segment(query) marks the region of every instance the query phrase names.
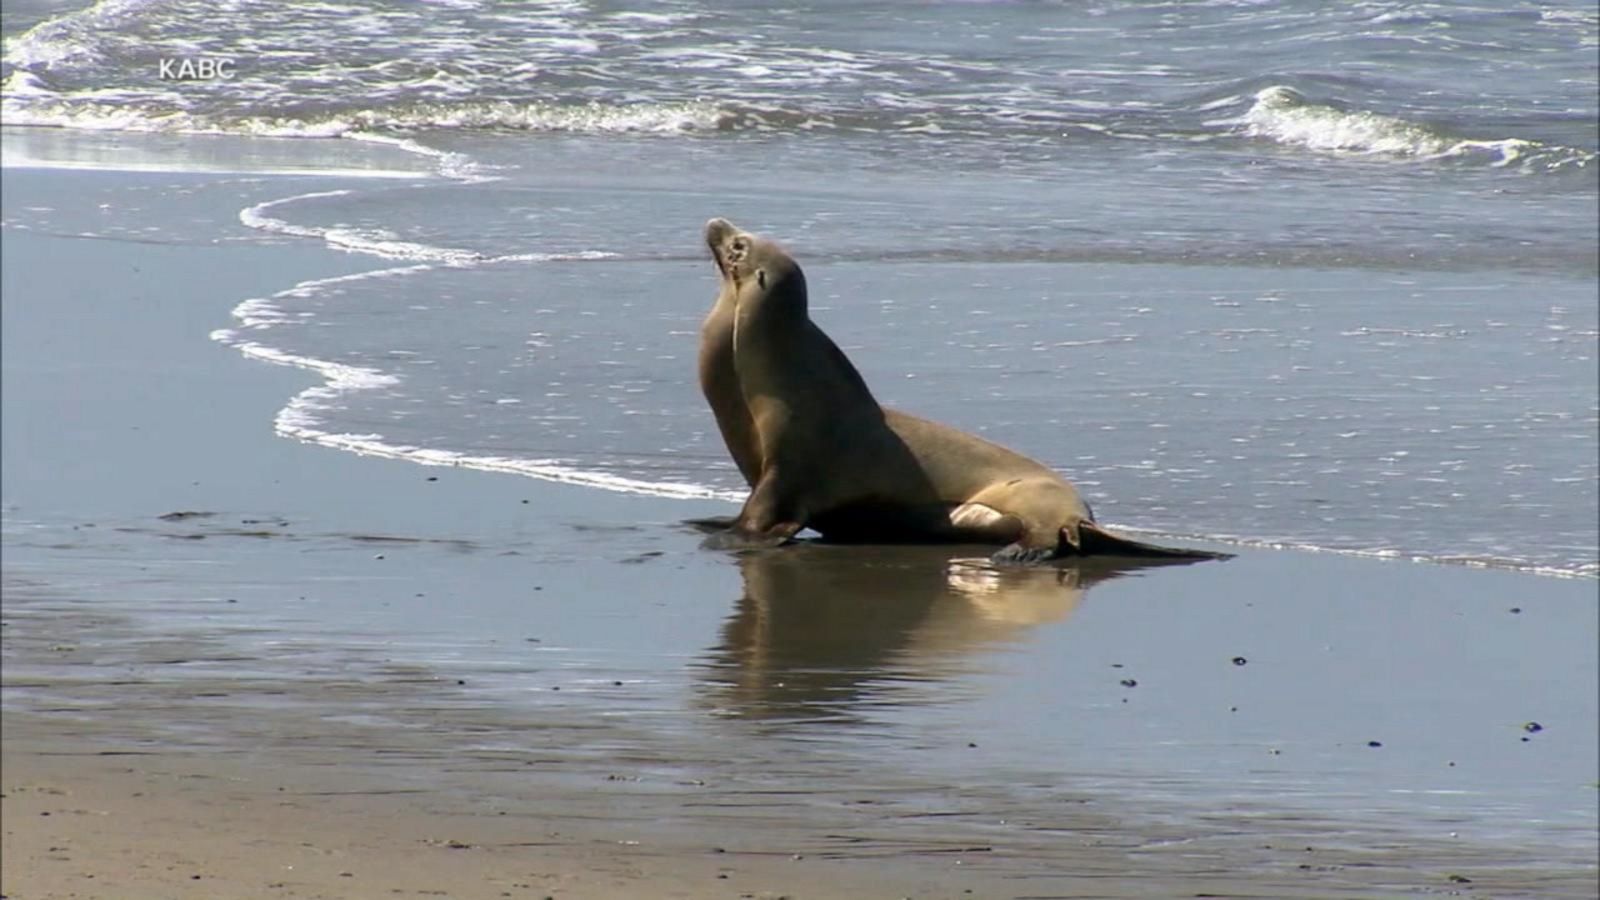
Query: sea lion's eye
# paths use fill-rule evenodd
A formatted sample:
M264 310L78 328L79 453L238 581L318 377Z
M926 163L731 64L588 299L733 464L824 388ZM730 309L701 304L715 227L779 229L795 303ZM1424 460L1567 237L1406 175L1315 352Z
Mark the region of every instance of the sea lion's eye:
M735 251L742 252L746 249L747 245L743 238L737 238L731 244L731 248Z

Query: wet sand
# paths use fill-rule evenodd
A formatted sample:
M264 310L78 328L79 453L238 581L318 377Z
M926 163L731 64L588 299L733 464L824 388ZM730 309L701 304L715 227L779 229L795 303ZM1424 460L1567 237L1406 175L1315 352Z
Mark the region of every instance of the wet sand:
M6 662L6 706L3 749L4 893L9 898L345 897L918 897L1370 897L1458 892L1497 897L1581 897L1593 888L1593 873L1567 859L1551 866L1529 857L1529 848L1423 839L1375 820L1357 825L1281 811L1216 811L1208 821L1152 821L1106 797L1083 796L1019 831L993 828L1008 816L1041 814L1026 803L997 803L975 784L939 786L909 778L781 771L784 760L729 758L702 768L703 779L663 778L661 751L641 744L627 724L582 715L519 719L475 702L461 684L427 670L381 663L358 675L335 665L229 677L225 668L260 669L267 660L238 658L219 642L165 635L12 583L7 590ZM488 750L484 738L516 734L516 750ZM212 672L188 677L173 671L210 664ZM571 756L576 744L602 753Z
M1455 892L1492 896L1594 896L1594 728L1593 583L1405 563L1264 552L1172 571L1000 573L963 561L977 551L815 547L744 557L704 551L679 519L728 510L355 456L274 438L270 418L312 375L248 361L204 338L233 304L303 278L367 269L366 262L312 246L169 245L7 232L4 250L4 894L8 897L1012 897L1371 896ZM1501 781L1553 792L1564 827L1491 830L1478 818L1447 809L1430 823L1386 808L1414 765L1446 766L1425 735L1461 729L1497 745L1459 758L1471 793ZM1096 778L1058 779L1027 738L1069 714L1120 735L1127 759L1084 758ZM1312 758L1306 799L1260 792L1213 805L1203 785L1238 752L1268 760ZM73 191L90 179L167 176L6 170L7 201ZM1274 714L1234 739L1225 703L1240 694ZM1245 674L1303 693L1296 703L1219 684ZM1490 660L1482 685L1448 659ZM1379 601L1418 596L1449 598L1440 608ZM1362 715L1363 732L1323 733ZM1517 724L1538 717L1545 731L1518 736ZM1310 660L1299 644L1343 650ZM1346 691L1371 702L1335 708Z

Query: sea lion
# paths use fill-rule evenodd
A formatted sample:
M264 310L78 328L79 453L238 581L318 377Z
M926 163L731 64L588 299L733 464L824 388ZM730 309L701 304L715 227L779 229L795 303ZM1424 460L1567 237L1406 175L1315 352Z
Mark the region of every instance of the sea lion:
M747 484L754 485L760 475L761 462L749 409L744 399L733 364L734 319L737 306L737 294L732 280L725 277L721 281L721 288L701 328L698 356L698 372L702 391L711 408L723 440ZM720 268L722 264L713 249L713 254Z
M699 363L701 383L730 452L752 489L730 532L752 542L783 542L808 526L828 539L859 542L965 542L1003 545L995 560L1025 562L1093 554L1225 559L1226 554L1158 547L1115 535L1098 526L1089 507L1069 482L1040 463L986 440L925 419L881 407L850 360L809 317L806 283L799 265L781 247L718 218L707 223L704 236L722 280L719 295L702 329Z

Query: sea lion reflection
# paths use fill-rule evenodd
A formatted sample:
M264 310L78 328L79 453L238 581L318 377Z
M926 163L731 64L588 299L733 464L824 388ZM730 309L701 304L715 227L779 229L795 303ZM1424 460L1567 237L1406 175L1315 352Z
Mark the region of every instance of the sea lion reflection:
M802 546L746 553L739 558L745 588L708 663L707 698L717 708L742 717L776 720L854 720L860 706L919 702L916 684L947 679L982 665L976 656L984 649L1020 639L1034 626L1068 619L1092 584L1169 560L1130 558L1087 558L1041 568L995 567L984 557L951 559L948 548L910 547L859 548L810 544Z

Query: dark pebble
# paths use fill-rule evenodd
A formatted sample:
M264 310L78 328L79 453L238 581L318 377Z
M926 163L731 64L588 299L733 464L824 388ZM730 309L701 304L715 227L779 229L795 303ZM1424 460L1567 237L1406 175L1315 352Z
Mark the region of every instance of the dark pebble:
M1233 664L1237 666L1242 666L1247 664L1247 659L1241 656L1237 656L1232 659Z
M1519 607L1512 607L1509 611L1513 614L1520 614L1523 610Z
M1523 724L1523 731L1530 733L1537 733L1543 730L1543 726L1536 722L1531 721Z
M974 742L969 742L967 745L968 748L977 748L978 745Z
M1381 742L1373 740L1367 742L1367 746L1371 748L1379 748L1383 746Z
M437 476L428 476L425 481L432 482L436 482L439 480Z
M1123 687L1132 688L1137 686L1137 681L1134 679L1124 679L1119 682Z

